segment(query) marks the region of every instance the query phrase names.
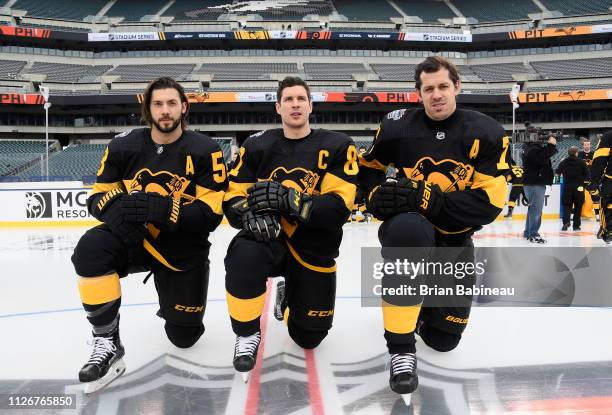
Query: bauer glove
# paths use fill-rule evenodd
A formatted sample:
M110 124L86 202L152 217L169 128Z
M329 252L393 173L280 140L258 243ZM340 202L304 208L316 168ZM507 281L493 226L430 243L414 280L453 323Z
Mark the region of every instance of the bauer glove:
M174 230L177 228L180 214L180 200L169 196L162 196L155 193L137 192L123 197L121 201L121 210L127 221L138 223L151 223L160 225L164 225L170 230Z
M127 195L120 189L116 189L106 193L91 206L91 212L94 217L105 223L112 233L130 248L142 246L146 233L146 227L143 225L126 221L120 206L123 199Z
M398 181L394 179L390 179L379 186L372 191L368 199L367 208L374 216L381 220L385 220L397 214L407 212L416 212L420 213L426 217L435 217L441 209L444 195L440 188L435 184L425 181L416 181L411 179L403 178Z

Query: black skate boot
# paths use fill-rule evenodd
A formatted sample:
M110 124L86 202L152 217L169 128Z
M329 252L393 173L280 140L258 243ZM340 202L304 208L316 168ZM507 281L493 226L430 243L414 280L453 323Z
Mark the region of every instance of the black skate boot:
M274 309L274 315L275 319L279 321L283 321L284 317L284 313L286 308L285 297L285 281L281 280L277 282L276 289L276 295Z
M234 358L233 363L234 367L238 372L242 372L243 381L247 382L249 377L249 372L254 368L256 361L258 349L261 338L261 334L259 331L252 335L244 337L240 336L236 337Z
M508 207L508 209L506 215L504 215L504 218L508 218L511 219L512 217L513 211L513 207Z
M416 355L413 353L401 353L399 354L391 354L390 359L390 377L389 382L391 390L401 395L407 406L410 406L411 393L415 391L418 385L418 377L416 372L417 364Z
M125 372L126 367L122 359L125 353L124 348L120 340L118 326L109 333L101 335L94 334L92 342L93 350L91 356L87 362L79 372L79 381L85 383L85 394L92 393L104 387L113 381Z

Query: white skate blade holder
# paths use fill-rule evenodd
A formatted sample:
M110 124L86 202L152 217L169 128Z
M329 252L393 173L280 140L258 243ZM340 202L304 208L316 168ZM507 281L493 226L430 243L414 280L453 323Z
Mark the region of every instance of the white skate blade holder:
M244 383L247 383L249 379L250 375L250 371L248 372L240 372Z
M413 395L409 393L407 394L401 394L401 396L405 404L405 405L409 407L411 404L411 395Z
M124 373L126 369L126 366L122 359L118 359L110 368L106 375L99 379L95 381L84 383L84 393L89 394L93 393L103 388L112 382Z

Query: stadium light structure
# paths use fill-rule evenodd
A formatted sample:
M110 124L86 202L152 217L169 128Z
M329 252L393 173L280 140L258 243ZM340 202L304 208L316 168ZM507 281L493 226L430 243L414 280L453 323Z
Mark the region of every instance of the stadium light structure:
M515 131L515 119L516 109L518 109L520 105L519 106L518 100L518 96L521 88L519 84L514 84L510 92L510 96L512 104L512 144L514 144L516 140Z
M39 89L40 93L45 101L44 105L45 113L45 145L46 153L45 172L46 180L49 181L49 124L48 119L49 109L52 103L48 102L49 96L49 87L41 85L40 84Z

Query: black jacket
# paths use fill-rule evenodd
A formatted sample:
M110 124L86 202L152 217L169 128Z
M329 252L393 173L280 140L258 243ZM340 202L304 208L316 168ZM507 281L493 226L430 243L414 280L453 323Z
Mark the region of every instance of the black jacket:
M554 175L550 158L558 151L555 145L548 143L543 144L538 142L530 142L525 144L523 152L523 163L524 177L523 181L524 185L552 185Z
M589 180L589 171L585 161L575 156L567 156L559 165L556 170L556 174L563 175L563 182L567 185L580 185Z

